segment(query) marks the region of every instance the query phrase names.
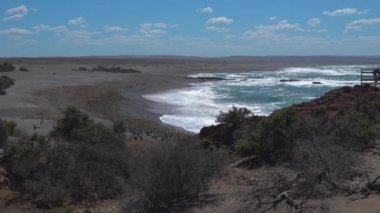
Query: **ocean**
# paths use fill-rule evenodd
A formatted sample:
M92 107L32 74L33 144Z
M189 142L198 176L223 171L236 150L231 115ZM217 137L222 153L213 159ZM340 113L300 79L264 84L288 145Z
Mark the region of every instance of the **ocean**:
M287 68L276 71L266 71L222 73L207 73L197 74L189 76L194 78L203 77L212 77L221 78L224 80L194 83L187 88L172 90L156 94L152 94L144 95L144 98L154 101L170 104L174 107L171 112L160 117L161 121L165 123L183 128L194 133L198 133L202 127L215 124L215 117L222 111L226 111L233 106L242 107L246 107L252 111L255 115L268 115L277 109L289 106L296 103L306 102L319 97L325 93L333 89L345 86L352 86L360 83L360 68L378 67L365 65L343 66L331 66L309 67Z

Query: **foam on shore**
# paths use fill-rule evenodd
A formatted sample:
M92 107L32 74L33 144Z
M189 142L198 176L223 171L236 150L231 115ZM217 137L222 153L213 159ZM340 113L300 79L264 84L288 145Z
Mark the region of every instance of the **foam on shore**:
M222 111L226 111L233 106L244 107L248 108L257 115L267 115L278 109L297 103L311 100L320 96L332 89L344 86L352 86L360 83L360 68L372 66L324 66L322 67L308 67L288 68L277 71L230 73L203 73L188 76L193 78L206 77L212 77L226 79L219 81L212 81L192 84L189 88L167 91L163 93L144 95L144 98L154 101L173 105L173 111L160 117L161 121L168 124L181 127L189 131L197 133L203 126L207 126L215 124L215 117Z

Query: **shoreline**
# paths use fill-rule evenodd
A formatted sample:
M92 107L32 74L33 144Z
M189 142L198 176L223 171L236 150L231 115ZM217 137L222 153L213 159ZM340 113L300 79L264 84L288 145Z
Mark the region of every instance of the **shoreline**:
M64 59L53 58L45 59L6 59L14 64L18 68L22 66L29 68L29 72L16 71L8 73L0 73L2 75L6 75L14 79L17 84L6 90L6 96L0 96L0 118L5 118L19 120L25 120L25 124L18 125L24 129L30 131L34 124L39 125L40 119L50 123L60 117L63 107L72 105L84 110L101 122L108 123L113 120L123 119L127 122L145 127L166 131L189 132L182 128L163 123L159 118L164 114L158 109L170 110L173 106L169 104L159 103L145 99L142 95L155 94L171 90L177 90L192 87L192 83L204 82L205 79L188 78L189 75L204 73L220 73L224 72L233 73L277 70L288 67L318 66L342 64L342 58L334 62L332 58L324 62L309 60L293 62L298 58L286 61L287 58L266 57L257 59L248 58L226 59L175 59L155 58L133 59L88 59L84 58ZM92 68L99 65L110 66L117 66L138 70L142 73L115 73L75 71L80 67ZM374 61L380 61L376 57L365 64L375 64ZM47 132L47 127L41 126L38 132ZM344 61L348 61L352 58L348 57ZM350 61L350 65L358 61Z
M249 72L221 72L216 75L212 73L198 72L191 75L195 77L187 76L184 78L197 80L187 87L177 88L151 94L152 98L143 97L162 105L162 103L172 105L172 110L159 110L160 118L165 125L177 126L191 132L196 133L200 130L202 125L209 126L214 124L205 124L211 121L210 113L206 113L206 117L202 113L187 107L181 104L184 96L191 100L190 105L198 106L202 108L209 109L213 108L214 104L210 105L206 104L201 104L195 100L199 95L188 95L185 91L193 91L198 94L200 90L206 89L207 92L211 88L215 87L219 88L223 85L228 87L229 83L228 80L232 81L231 85L239 85L240 80L248 88L260 90L255 82L262 82L258 80L263 76L269 82L264 81L262 86L266 86L270 82L271 87L278 87L285 91L288 86L293 87L292 91L306 98L295 98L293 102L286 101L273 109L268 109L263 106L265 102L260 102L260 99L255 102L241 102L242 106L250 109L254 113L260 116L263 111L267 116L274 110L278 109L309 100L310 98L314 99L333 89L345 86L354 86L353 80L357 77L356 69L362 65L337 65L339 66L306 67L302 69L291 67L275 70L283 74L279 76L275 74L264 71L258 73L260 78L256 80L255 71ZM302 88L306 88L317 87L311 92L301 92ZM314 79L300 77L304 74L311 75L318 75ZM218 103L218 112L228 110L221 106L218 100L215 101ZM223 104L231 106L236 104L227 101ZM292 80L286 81L281 78L297 79L299 76L300 80ZM162 116L166 116L164 120L161 119ZM318 85L314 82L318 79ZM212 110L212 116L216 110ZM189 124L192 120L194 120L193 124ZM220 84L218 84L219 81L224 81ZM300 74L292 74L293 72ZM243 77L243 81L239 79ZM272 102L277 105L278 103ZM201 83L207 83L204 85Z

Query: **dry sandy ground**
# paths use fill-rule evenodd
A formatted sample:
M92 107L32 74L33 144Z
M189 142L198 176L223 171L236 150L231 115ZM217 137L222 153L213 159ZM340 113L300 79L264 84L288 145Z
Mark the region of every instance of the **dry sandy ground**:
M51 128L55 120L61 116L62 109L67 106L76 106L88 112L96 120L104 122L121 119L130 118L145 121L153 121L158 124L158 114L154 113L154 109L158 107L141 97L141 95L177 87L182 87L187 85L190 80L172 75L159 75L148 73L129 74L116 73L94 72L83 72L74 70L81 66L92 67L97 65L61 63L57 62L57 64L16 64L17 66L26 66L31 71L27 72L16 71L5 74L15 80L16 84L7 90L6 96L0 96L0 117L3 119L15 120L20 128L29 135L35 132L42 134L46 134Z
M257 186L262 186L259 188L265 188L270 181L279 171L283 171L285 168L277 167L263 167L256 169L250 170L232 167L231 165L226 167L224 175L213 181L208 192L214 198L215 202L204 206L193 208L186 212L193 213L226 213L237 212L242 213L247 212L251 213L260 212L264 209L258 211L252 208L248 210L242 211L242 209L248 209L250 201L254 200L252 193L259 189ZM325 199L317 200L312 199L305 203L305 208L303 212L314 213L314 212L327 213L376 213L380 212L380 195L376 194L371 194L367 197L363 199L359 199L362 195L347 196L347 194L344 194L331 197ZM380 147L369 150L365 155L365 166L369 172L371 180L380 175ZM284 213L293 212L283 201L276 208L264 212L273 213Z

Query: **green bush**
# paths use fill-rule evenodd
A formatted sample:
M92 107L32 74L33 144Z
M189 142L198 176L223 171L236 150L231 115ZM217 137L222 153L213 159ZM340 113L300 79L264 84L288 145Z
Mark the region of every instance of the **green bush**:
M14 136L14 135L17 125L15 121L9 121L5 120L4 122L3 120L3 123L7 130L10 136Z
M74 142L90 144L111 143L121 143L123 142L123 138L119 135L114 132L111 128L103 126L104 125L92 123L85 126L81 128L71 130L71 137L70 142Z
M75 212L73 208L67 207L59 207L61 208L56 208L52 210L52 213L71 213Z
M200 143L202 148L207 149L211 149L218 148L220 147L216 147L214 141L213 141L209 138L205 138L201 139Z
M291 157L289 152L293 147L296 140L301 140L305 137L309 137L306 123L300 115L293 109L289 108L284 110L277 111L267 118L263 120L258 134L260 138L261 144L261 157L266 161L270 163L274 163L280 161L287 160Z
M121 121L117 121L119 122L115 122L113 125L113 131L118 134L124 134L122 133L126 132L127 129L125 123Z
M10 87L15 84L15 81L7 76L4 75L0 77L0 90L4 90L9 88Z
M258 154L258 155L261 154L261 143L260 139L258 135L254 134L249 140L241 139L238 141L237 142L235 146L235 153L240 156L245 157Z
M0 147L3 147L4 146L6 141L8 137L8 132L6 127L3 122L3 121L0 120Z
M64 111L64 116L63 118L58 120L57 124L52 132L52 136L57 137L61 137L65 139L70 140L74 131L79 131L93 124L93 123L86 114L84 114L79 110L74 107L67 107Z
M235 146L235 153L240 156L243 157L250 156L255 154L255 150L254 149L251 145L251 144L246 141L242 140L241 140L237 142Z
M217 116L216 121L217 122L221 124L224 124L233 129L237 128L240 124L241 125L246 121L252 116L252 112L246 108L238 108L234 106L227 112L219 112L221 113Z

